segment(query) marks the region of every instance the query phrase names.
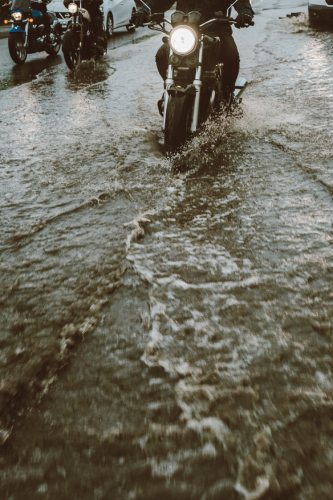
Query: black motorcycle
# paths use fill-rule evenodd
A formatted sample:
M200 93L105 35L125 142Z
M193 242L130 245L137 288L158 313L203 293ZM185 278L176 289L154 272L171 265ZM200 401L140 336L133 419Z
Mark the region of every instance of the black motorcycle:
M200 25L201 14L195 10L187 14L176 10L171 16L171 22L164 18L164 14L157 13L150 16L150 22L143 24L151 29L166 34L162 42L169 43L169 59L164 93L159 105L160 113L163 117L163 127L166 152L171 153L176 152L212 113L219 111L222 99L223 64L205 61L205 47L219 43L223 43L219 37L208 36L205 32L217 23L236 24L235 20L226 17L221 13L215 13L216 17ZM233 98L240 95L246 84L245 79L238 79ZM166 24L170 25L171 29L166 29Z
M46 13L50 18L50 33L48 37L45 31L45 27L43 23L43 13L36 8L39 2L34 0L32 9L30 0L13 0L10 7L10 20L5 21L11 22L12 26L8 35L8 47L10 55L14 62L18 64L24 64L28 54L45 51L50 55L56 55L59 51L61 47L62 30L58 20L53 12Z
M69 69L73 70L77 68L83 60L98 59L102 57L106 53L107 49L106 39L105 37L103 52L96 46L95 37L93 32L91 18L88 10L82 7L82 0L78 0L75 2L68 2L65 0L64 4L65 4L71 14L71 18L68 23L67 29L63 38L63 46L62 48L65 61Z

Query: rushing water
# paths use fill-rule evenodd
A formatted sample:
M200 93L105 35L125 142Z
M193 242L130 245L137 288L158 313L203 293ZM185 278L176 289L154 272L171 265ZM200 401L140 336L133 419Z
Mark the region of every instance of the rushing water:
M100 498L303 499L331 499L333 488L333 384L332 375L333 259L332 80L333 56L332 33L308 29L306 17L284 18L285 12L266 8L256 21L257 36L242 32L243 69L251 79L241 107L231 118L217 118L174 159L165 160L159 146L159 123L155 107L161 86L152 61L156 43L149 40L136 47L122 47L92 75L89 66L75 77L68 76L60 66L48 69L38 80L6 91L2 117L1 287L1 391L2 445L0 478L2 498Z

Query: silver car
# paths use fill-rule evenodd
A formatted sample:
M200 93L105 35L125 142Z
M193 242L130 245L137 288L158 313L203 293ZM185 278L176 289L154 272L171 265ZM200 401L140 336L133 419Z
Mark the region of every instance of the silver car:
M110 38L112 35L114 30L120 28L125 27L130 32L134 31L135 27L129 23L132 16L136 9L134 0L104 0L103 4L104 22L104 27L108 37Z
M114 30L124 27L129 31L134 31L135 27L129 24L131 17L136 8L134 0L105 0L101 6L101 9L103 13L104 23L104 28L108 37L112 36ZM63 0L51 0L48 4L48 10L54 12L59 20L64 30L67 28L67 24L71 16L67 8L63 4Z
M48 3L47 7L47 11L54 12L60 23L63 30L66 30L68 22L71 17L71 15L68 10L64 5L62 0L52 0Z

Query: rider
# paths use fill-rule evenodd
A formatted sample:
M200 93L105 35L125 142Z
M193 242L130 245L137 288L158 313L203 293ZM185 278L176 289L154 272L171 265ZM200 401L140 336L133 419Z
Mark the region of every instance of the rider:
M221 37L221 43L216 54L218 62L223 62L224 66L224 76L222 84L223 97L225 102L229 102L234 89L239 70L239 64L240 62L238 50L232 34L232 30L229 23L219 23L212 28L212 31L207 31L208 35ZM176 8L185 13L192 11L198 11L202 14L202 23L214 17L214 13L220 11L226 16L230 14L230 9L232 6L237 10L236 27L240 28L249 26L252 21L254 13L249 0L178 0ZM163 12L171 7L174 2L173 0L145 0L133 15L132 22L138 26L143 25L143 23L149 21L149 8L154 12ZM168 63L168 44L164 43L157 52L156 57L157 68L162 78L165 80Z
M31 8L32 10L36 10L42 13L42 18L41 20L44 26L44 33L46 36L46 42L49 43L51 42L50 38L51 30L51 22L50 17L47 11L47 3L49 3L49 0L39 0L41 1L36 0L32 0L31 3Z
M103 55L105 48L105 36L103 24L103 13L100 6L103 4L103 0L82 0L82 7L86 9L89 13L91 20L91 25L93 34L95 39L97 50ZM76 0L63 0L63 4L68 8L68 4Z

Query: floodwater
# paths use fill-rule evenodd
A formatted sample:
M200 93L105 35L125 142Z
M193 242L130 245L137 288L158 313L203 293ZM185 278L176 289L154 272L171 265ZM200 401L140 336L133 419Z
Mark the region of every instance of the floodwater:
M62 63L46 68L35 80L20 85L10 84L1 92L1 234L0 238L1 302L1 426L0 483L1 498L174 499L331 499L333 490L333 363L332 359L333 311L333 171L332 167L333 63L332 32L308 28L306 16L285 17L292 10L305 12L304 2L265 2L253 29L236 33L242 59L242 74L250 80L241 105L232 117L213 120L176 158L164 158L156 103L162 88L153 63L159 36L113 49L97 68L87 65L72 77Z

